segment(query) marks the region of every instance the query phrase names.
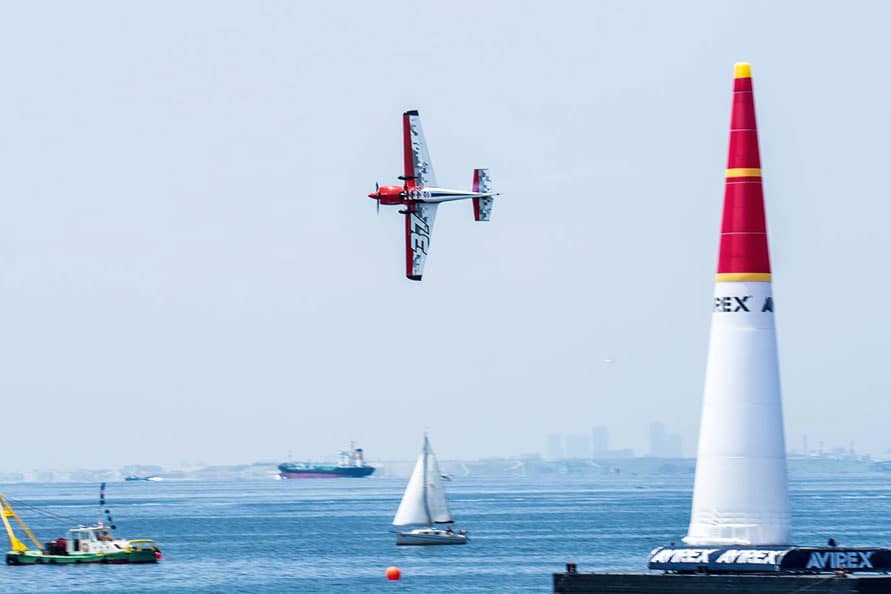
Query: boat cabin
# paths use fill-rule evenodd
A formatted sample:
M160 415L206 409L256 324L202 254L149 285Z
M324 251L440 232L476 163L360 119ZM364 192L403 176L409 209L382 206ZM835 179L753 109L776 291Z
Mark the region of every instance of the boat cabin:
M113 538L109 527L101 523L95 526L79 526L68 531L66 552L70 554L83 553L107 553L118 552L129 549L128 541Z

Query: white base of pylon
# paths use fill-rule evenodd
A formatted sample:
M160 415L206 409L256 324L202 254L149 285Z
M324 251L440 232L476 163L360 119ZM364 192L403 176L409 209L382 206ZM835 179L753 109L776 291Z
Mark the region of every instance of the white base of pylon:
M770 282L717 282L716 286L690 527L684 542L690 545L787 545L791 540L790 508L788 496L785 445L772 296Z

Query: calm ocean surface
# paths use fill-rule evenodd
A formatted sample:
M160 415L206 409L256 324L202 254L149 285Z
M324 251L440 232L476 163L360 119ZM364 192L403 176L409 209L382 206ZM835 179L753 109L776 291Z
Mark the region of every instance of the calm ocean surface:
M552 572L561 570L568 559L577 562L580 570L644 570L648 551L686 533L693 476L610 476L578 478L488 480L459 478L447 484L452 509L460 526L469 530L472 542L466 546L396 547L389 526L406 481L386 478L323 480L203 482L109 482L106 496L120 536L154 538L165 554L161 564L128 566L0 567L0 592L17 594L47 592L129 593L446 592L550 592ZM807 475L791 478L796 542L821 545L831 535L844 545L891 545L891 472L835 476ZM89 523L96 519L98 484L32 483L0 486L7 497L45 511ZM56 537L72 526L19 505L15 508L42 541ZM400 566L404 578L399 582L387 582L383 573L388 565Z

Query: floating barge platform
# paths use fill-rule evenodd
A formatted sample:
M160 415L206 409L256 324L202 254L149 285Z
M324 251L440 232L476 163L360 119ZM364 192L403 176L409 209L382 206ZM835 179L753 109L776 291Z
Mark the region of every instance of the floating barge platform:
M555 594L763 594L891 594L891 575L847 575L837 576L833 574L797 575L793 574L725 575L640 573L636 574L584 573L565 572L553 575L553 590Z
M579 573L574 563L568 563L565 572L553 574L553 593L558 594L854 594L891 594L891 549L878 548L816 547L659 547L651 552L648 565L650 573Z

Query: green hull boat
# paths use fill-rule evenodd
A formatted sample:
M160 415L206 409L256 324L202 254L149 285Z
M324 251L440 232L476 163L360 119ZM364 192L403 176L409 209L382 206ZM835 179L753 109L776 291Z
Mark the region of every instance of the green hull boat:
M157 563L160 557L160 551L149 541L142 541L138 542L130 541L131 549L117 552L110 552L58 554L45 553L39 550L15 551L9 551L6 556L6 564L11 565L63 564L100 563L116 564L139 563Z
M80 525L67 531L67 536L42 544L12 508L7 499L0 493L0 517L10 540L10 549L6 554L6 565L60 565L94 563L112 564L157 563L162 557L162 553L151 539L126 539L114 537L111 531L114 527L109 511L105 509L110 525L106 524L101 520L95 525L89 526ZM34 548L29 548L16 536L10 520L14 520L34 544ZM100 505L104 506L104 482L100 491Z

